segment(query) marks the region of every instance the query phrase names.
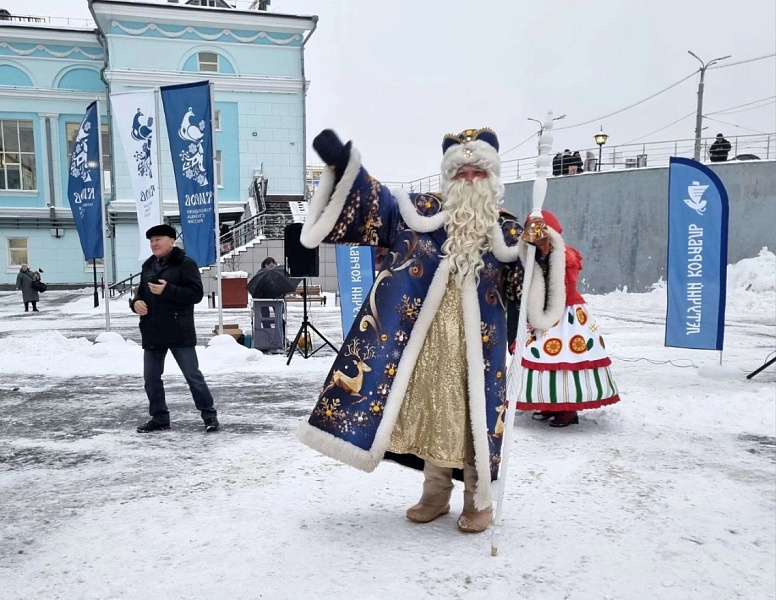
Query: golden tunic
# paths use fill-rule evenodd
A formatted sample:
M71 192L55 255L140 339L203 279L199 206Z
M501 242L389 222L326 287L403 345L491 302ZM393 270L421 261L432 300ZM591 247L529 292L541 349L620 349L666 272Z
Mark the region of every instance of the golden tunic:
M474 464L473 442L469 412L465 337L461 291L451 278L448 283L444 297L430 327L415 367L395 426L392 432L389 450L394 453L413 454L440 467L457 468Z

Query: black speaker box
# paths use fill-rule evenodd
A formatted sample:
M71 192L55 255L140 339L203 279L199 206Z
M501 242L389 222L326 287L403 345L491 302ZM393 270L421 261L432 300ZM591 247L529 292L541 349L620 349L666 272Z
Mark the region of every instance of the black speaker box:
M302 245L300 238L302 227L302 223L291 223L286 226L284 230L284 249L286 264L286 268L290 276L295 277L317 277L319 274L319 255L318 248L313 249L309 249Z

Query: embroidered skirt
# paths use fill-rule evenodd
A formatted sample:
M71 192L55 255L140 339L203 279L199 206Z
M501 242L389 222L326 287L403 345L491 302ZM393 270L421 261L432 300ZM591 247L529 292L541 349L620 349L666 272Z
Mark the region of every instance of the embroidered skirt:
M594 317L586 304L575 304L567 307L560 321L548 331L536 330L528 338L522 352L522 395L516 409L523 410L572 411L595 408L619 402L620 397L610 369L611 361L606 352L603 338Z

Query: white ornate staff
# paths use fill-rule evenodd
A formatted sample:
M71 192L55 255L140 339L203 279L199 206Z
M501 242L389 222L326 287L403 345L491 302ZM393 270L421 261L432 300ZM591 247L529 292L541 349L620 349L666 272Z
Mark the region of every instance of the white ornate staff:
M496 557L503 524L502 520L504 509L506 483L508 474L511 444L513 435L516 404L522 392L522 352L527 329L527 303L534 269L536 247L532 244L528 242L524 269L524 276L522 288L522 298L517 331L517 344L507 372L507 409L502 450L502 457L497 504L491 540L491 555ZM523 240L530 242L547 235L543 227L533 225L532 220L542 218L541 210L546 196L547 180L551 165L550 150L552 146L552 130L553 124L552 111L548 111L542 130L539 143L539 155L537 159L537 173L533 188L533 206L528 224L523 235Z

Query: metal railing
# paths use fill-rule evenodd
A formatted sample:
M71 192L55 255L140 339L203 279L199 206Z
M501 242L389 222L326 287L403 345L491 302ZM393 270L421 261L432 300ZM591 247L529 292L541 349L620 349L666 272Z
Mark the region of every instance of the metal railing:
M124 295L131 292L135 285L135 280L136 278L139 285L141 273L137 273L129 276L129 277L108 286L110 299L116 299L120 298Z
M270 239L283 239L285 226L300 218L291 214L275 213L269 214L255 215L236 224L227 232L220 236L219 240L222 256L234 250L245 246L259 237Z
M27 15L17 15L0 13L0 25L5 24L36 25L42 25L51 27L68 28L76 28L91 29L95 28L95 24L92 20L79 18L41 16Z
M610 171L646 167L667 166L671 157L693 158L695 139L688 139L634 144L603 146L600 170L598 166L599 147L578 150L583 162L587 168L583 167L582 171ZM731 147L728 162L742 155L753 155L760 159L769 159L776 158L776 133L727 137ZM536 178L536 155L524 158L502 161L502 181L506 183L520 180ZM438 191L442 188L440 175L432 175L407 182L386 184L403 188L416 193ZM709 161L708 149L716 138L704 138L702 142L702 161ZM588 151L592 154L589 159Z

